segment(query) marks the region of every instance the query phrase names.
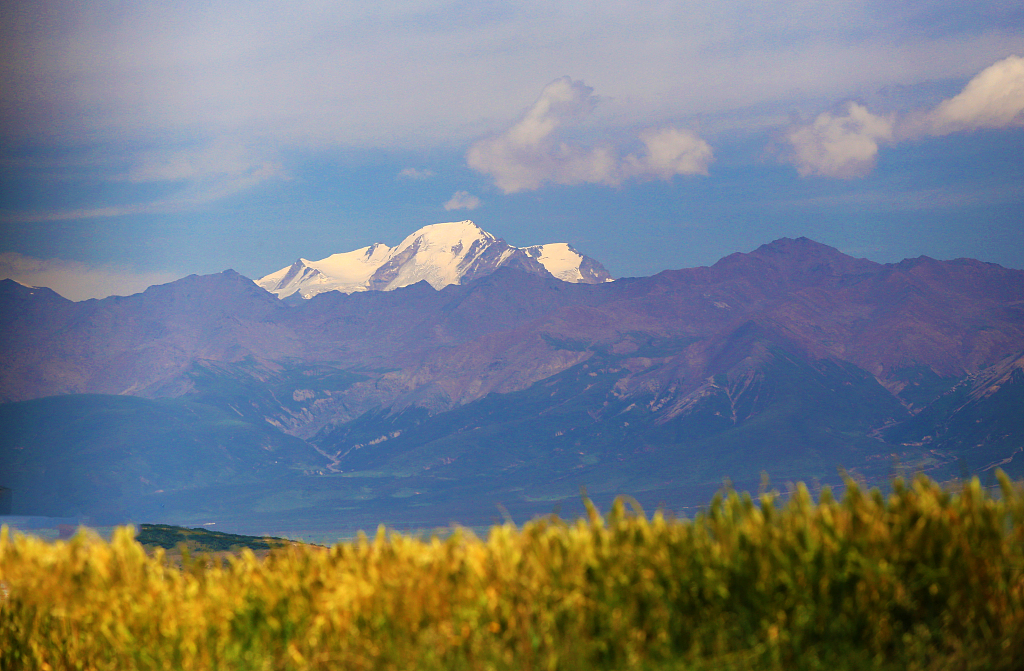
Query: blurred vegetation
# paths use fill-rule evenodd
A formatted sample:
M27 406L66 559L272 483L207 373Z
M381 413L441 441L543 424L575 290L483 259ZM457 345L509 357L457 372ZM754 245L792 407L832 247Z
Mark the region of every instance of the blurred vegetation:
M799 485L783 505L773 493L758 498L725 491L692 520L649 517L618 500L604 518L591 505L588 517L569 523L553 518L493 527L485 540L457 528L446 540L412 538L386 532L329 548L290 545L259 559L248 549L225 560L186 556L180 568L170 565L161 549L148 555L129 527L119 530L109 544L82 531L69 541L51 542L0 531L0 669L1017 669L1024 658L1024 487L999 474L1001 491L990 495L975 479L951 490L922 477L909 484L897 479L888 495L866 491L850 480L840 502L826 489L817 502Z

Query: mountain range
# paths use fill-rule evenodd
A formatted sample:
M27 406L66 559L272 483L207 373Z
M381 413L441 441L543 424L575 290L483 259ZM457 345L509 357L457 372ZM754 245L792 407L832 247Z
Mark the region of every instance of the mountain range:
M756 489L764 472L779 486L794 479L837 484L839 468L875 484L896 473L924 470L941 479L973 472L990 477L996 466L1024 475L1024 272L970 259L942 261L921 257L887 265L858 259L806 238L778 240L707 266L610 281L604 272L563 282L556 265L537 262L554 254L514 249L466 222L423 228L395 248L356 250L320 272L331 281L283 284L277 293L232 271L186 278L131 296L73 303L48 290L0 281L0 485L12 489L14 513L194 524L217 522L221 530L280 533L345 526L474 524L579 507L579 487L600 502L622 493L678 511L703 503L728 477L736 486ZM383 261L354 285L353 254Z

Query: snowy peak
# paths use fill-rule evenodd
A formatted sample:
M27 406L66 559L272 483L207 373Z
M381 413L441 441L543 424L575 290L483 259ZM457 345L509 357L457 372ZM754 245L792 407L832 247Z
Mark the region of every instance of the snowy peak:
M600 283L613 279L600 263L583 255L564 242L521 248L514 247L468 220L428 225L417 230L393 248L381 243L314 261L300 259L291 265L257 280L258 285L282 299L297 293L304 298L335 290L347 293L370 290L391 290L425 281L436 289L485 276L506 265L542 275L550 275L567 282Z
M369 289L390 290L425 280L436 289L453 284L460 284L464 277L476 275L494 254L511 248L503 241L484 231L471 221L434 224L423 227L410 235L397 246L392 255L371 277Z
M281 298L297 293L305 299L326 291L338 290L347 293L366 290L368 282L376 270L390 258L394 250L386 245L378 243L373 245L349 252L337 254L315 261L300 258L290 266L265 276L256 281L258 285Z
M438 223L423 227L411 234L402 241L396 249L400 252L415 245L425 250L442 251L446 250L458 254L457 250L475 242L480 242L487 244L495 242L497 238L469 220L458 222Z
M577 283L599 283L612 281L611 275L597 262L583 255L567 243L551 243L523 248L524 252L530 257L536 259L550 274L563 281Z

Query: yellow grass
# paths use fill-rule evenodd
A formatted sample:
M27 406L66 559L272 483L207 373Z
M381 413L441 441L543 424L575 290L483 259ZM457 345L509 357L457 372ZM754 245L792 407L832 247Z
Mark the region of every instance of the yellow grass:
M633 514L619 501L604 519L591 507L589 518L570 523L555 519L493 527L485 540L459 529L445 539L419 540L385 532L329 548L292 546L259 558L247 550L226 558L185 558L178 568L160 550L148 555L126 527L108 543L84 533L56 543L0 531L0 668L7 669L768 669L955 668L1016 669L1024 655L1024 491L1001 475L1001 494L990 497L975 480L952 492L922 477L909 486L897 481L890 496L864 491L851 482L842 502L825 492L817 503L801 485L781 507L772 497L720 496L694 521Z

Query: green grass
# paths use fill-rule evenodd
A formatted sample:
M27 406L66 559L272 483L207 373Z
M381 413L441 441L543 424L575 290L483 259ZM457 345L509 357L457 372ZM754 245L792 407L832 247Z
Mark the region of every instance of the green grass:
M177 526L158 524L141 524L135 540L144 547L151 548L175 549L182 545L186 546L190 552L213 552L236 551L245 548L256 551L269 550L288 546L292 543L287 539L272 537L259 537L227 533L204 529L189 529Z

